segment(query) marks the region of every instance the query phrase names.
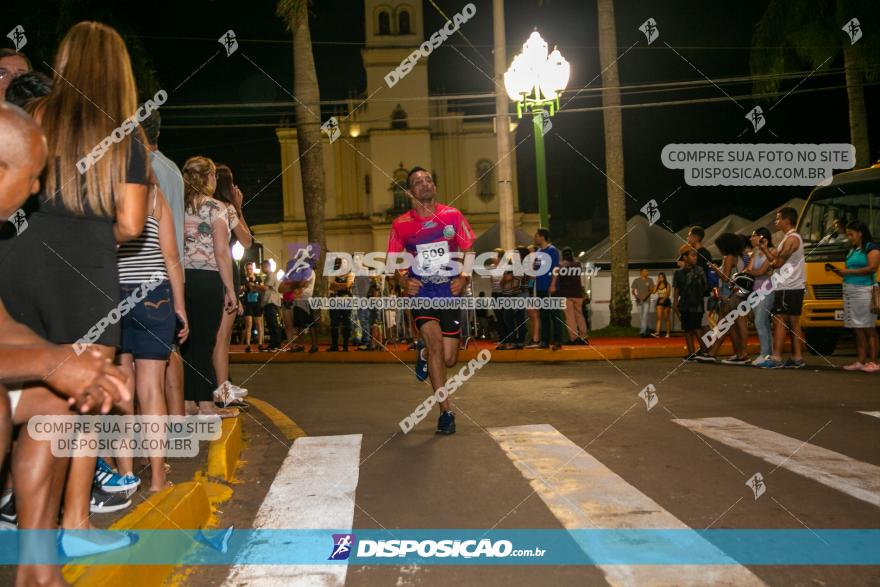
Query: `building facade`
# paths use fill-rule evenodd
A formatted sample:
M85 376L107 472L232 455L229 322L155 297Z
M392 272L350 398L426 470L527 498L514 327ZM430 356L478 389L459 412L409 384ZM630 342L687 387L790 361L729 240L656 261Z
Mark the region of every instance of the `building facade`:
M389 88L385 78L425 40L422 0L365 0L366 43L361 53L368 86L363 98L349 100L346 113L337 114L339 136L331 142L326 135L322 143L326 194L325 226L328 250L359 252L385 250L392 220L411 207L404 189L408 170L416 165L431 170L438 188L438 200L463 210L478 236L498 221L498 188L495 161L497 157L493 119L467 120L462 113L451 110L446 99L428 94L428 58L422 56L414 67ZM279 128L276 132L280 144L284 216L281 223L252 226L256 237L264 246L264 255L282 261L287 258L287 244L307 242L296 128ZM537 215L518 212L515 154L511 152L516 226L531 232L539 225Z

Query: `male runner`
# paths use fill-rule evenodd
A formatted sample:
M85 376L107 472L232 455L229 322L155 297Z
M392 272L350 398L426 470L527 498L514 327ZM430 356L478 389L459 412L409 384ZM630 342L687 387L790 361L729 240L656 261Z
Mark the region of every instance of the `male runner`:
M388 254L408 252L420 266L418 273L412 268L397 271L398 281L405 296L435 299L448 298L461 295L470 277L462 273L456 276L438 275L439 271L449 267L450 253L469 251L474 241L473 231L459 209L436 202L436 187L430 173L421 167L414 167L407 176L407 190L412 202L412 209L394 220L389 239ZM427 348L428 374L435 392L446 384L446 370L456 365L461 329L459 309L430 309L413 309L413 317L421 337L416 350L419 363L423 361L422 348ZM455 420L450 401L446 399L438 404L441 410L437 430L439 434L455 434ZM417 363L416 373L422 370Z

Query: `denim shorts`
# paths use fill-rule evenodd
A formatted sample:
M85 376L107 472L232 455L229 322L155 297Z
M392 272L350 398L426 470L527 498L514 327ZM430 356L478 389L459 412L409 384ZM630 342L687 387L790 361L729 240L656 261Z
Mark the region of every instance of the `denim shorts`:
M175 335L176 315L174 311L169 281L164 281L154 288L122 318L122 335L121 354L132 354L134 359L167 360L171 353ZM121 284L121 300L126 300L144 286L137 284ZM138 293L138 298L143 294Z

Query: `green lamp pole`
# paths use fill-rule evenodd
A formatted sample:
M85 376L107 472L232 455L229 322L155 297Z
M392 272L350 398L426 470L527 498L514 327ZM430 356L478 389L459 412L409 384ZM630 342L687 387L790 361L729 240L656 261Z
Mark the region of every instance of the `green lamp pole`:
M509 96L517 105L517 116L522 119L524 110L531 111L535 144L537 186L539 207L540 225L544 228L549 228L549 208L547 192L546 165L544 142L545 127L544 116L552 117L559 108L559 95L567 85L571 67L556 49L548 55L548 45L535 30L523 46L523 52L515 56L511 65L504 77L505 87Z

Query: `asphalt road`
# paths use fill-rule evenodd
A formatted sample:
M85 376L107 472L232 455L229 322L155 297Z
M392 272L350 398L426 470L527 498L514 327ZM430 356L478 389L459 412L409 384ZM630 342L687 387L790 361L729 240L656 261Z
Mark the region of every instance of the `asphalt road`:
M879 377L831 370L822 359L812 357L809 370L795 371L689 364L673 359L555 364L487 364L455 393L458 433L447 438L434 435L437 410L405 436L397 424L431 393L427 383L417 383L408 365L333 364L235 365L232 378L295 420L312 437L356 438L353 495L353 529L475 528L486 529L669 527L670 519L691 528L789 528L793 529L880 528L880 441L880 418L859 412L880 412ZM880 585L880 568L873 566L748 566L738 578L707 574L711 569L673 567L646 574L627 575L625 567L587 566L350 566L337 585L468 585L741 584L744 577L771 585ZM257 516L274 464L261 463L261 490L243 507L236 498L240 523ZM306 486L326 486L320 462L296 473ZM273 444L271 453L284 455L288 447L279 439L261 432L261 442ZM638 393L651 383L659 401L649 410ZM756 499L748 482L756 472L761 474L767 490ZM246 423L246 431L267 425L255 419ZM558 454L578 456L560 461ZM278 518L277 527L291 527Z

